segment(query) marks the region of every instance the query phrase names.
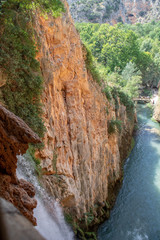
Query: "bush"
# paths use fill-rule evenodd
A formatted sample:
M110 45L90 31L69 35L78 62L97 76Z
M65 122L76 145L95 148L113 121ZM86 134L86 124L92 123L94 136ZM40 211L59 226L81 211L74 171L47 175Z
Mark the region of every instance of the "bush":
M35 146L31 144L29 144L29 147L25 155L26 159L33 162L34 163L35 171L39 178L40 177L42 176L42 169L40 165L40 159L39 159L35 157L35 153L36 149L35 151Z
M119 108L119 104L118 99L119 89L117 87L113 87L111 91L112 95L113 99L114 97L115 103L115 110L117 111Z
M32 35L27 28L27 22L24 18L23 14L17 16L17 13L15 12L10 20L6 21L4 25L3 24L4 30L0 39L0 67L8 77L6 85L1 88L2 92L2 96L5 103L9 110L13 112L20 117L42 138L44 131L44 127L43 122L41 118L42 112L42 107L40 102L40 98L42 89L43 81L40 73L39 64L35 58L36 54L36 49L34 43L32 39ZM17 21L20 21L21 25L19 25ZM21 29L23 25L24 29ZM0 27L2 27L1 23Z
M40 99L43 87L43 80L41 75L39 63L36 59L36 49L32 26L32 18L31 9L38 7L45 13L51 12L53 16L58 16L64 9L63 4L58 0L23 0L25 1L17 0L9 0L1 2L0 9L1 14L0 17L0 27L1 31L0 42L0 69L8 76L7 83L1 88L2 92L1 101L5 103L6 107L20 117L41 137L43 136L45 129L42 117L42 106L40 102Z
M86 60L85 58L86 67L90 72L94 80L100 85L101 85L101 77L99 72L97 68L93 59L92 53L91 52L89 48L87 48L83 43L83 50L86 51Z
M3 13L10 11L12 9L18 9L22 11L31 10L31 9L35 9L39 8L40 9L42 13L47 14L45 13L50 13L55 17L57 17L61 15L61 13L65 11L64 6L64 4L59 0L23 0L3 0L5 1L1 1L0 6L0 11Z
M113 120L108 121L108 133L110 134L114 133L118 131L119 132L121 132L122 128L122 122L120 120L116 119L111 119Z
M134 106L134 104L131 98L125 93L121 91L120 92L119 90L118 95L120 99L121 105L122 103L125 107L126 105L126 109L128 113L129 113L133 112Z
M112 100L112 96L110 87L108 86L104 88L103 92L104 92L106 96L109 101Z
M129 98L129 95L120 90L121 89L117 87L113 87L111 92L114 99L115 99L115 105L117 110L119 107L118 100L118 96L120 100L120 103L124 105L125 107L126 105L126 110L128 114L133 113L134 105L133 101L132 100L130 96Z

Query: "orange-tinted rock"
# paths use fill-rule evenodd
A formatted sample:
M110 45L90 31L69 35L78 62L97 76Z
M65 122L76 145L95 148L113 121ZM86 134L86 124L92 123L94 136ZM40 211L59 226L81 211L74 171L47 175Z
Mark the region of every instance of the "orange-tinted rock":
M18 180L16 176L17 160L16 155L20 154L24 154L28 148L28 143L37 143L41 142L38 136L29 128L25 122L6 109L2 106L0 106L0 196L4 198L14 204L21 212L24 215L35 225L37 220L33 216L33 210L36 206L36 200L32 197L34 197L35 193L33 185L29 183L24 180Z
M24 154L28 148L28 143L36 143L40 142L40 140L36 134L31 130L25 122L6 109L2 106L0 106L0 160L0 172L10 175L13 181L16 181L16 176L15 176L17 164L17 160L16 155L20 154Z
M43 182L52 195L60 201L67 211L73 213L73 217L82 218L84 213L90 211L96 204L104 206L105 202L108 197L108 191L121 177L121 159L126 156L130 144L133 127L134 119L129 120L126 113L126 106L119 105L119 109L116 113L114 101L108 102L99 85L92 79L91 75L87 72L84 60L85 53L83 53L80 39L69 13L67 11L63 16L55 19L50 16L46 19L36 13L35 18L35 28L37 32L40 48L37 57L40 63L43 77L45 82L42 100L44 107L44 117L45 125L47 130L44 139L45 148L36 154L41 160L41 166L46 174L43 178ZM118 118L122 121L122 132L110 135L108 133L108 121L115 117L117 113ZM122 144L126 144L122 150ZM108 108L108 115L106 110Z

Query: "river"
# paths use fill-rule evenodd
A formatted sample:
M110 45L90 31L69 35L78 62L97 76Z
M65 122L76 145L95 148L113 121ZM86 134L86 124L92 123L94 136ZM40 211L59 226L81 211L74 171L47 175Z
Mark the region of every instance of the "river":
M111 213L109 220L102 225L100 227L98 231L98 239L101 240L160 240L160 128L158 123L151 121L150 116L150 109L145 105L139 104L137 108L138 124L138 128L139 128L135 137L135 145L131 153L124 166L124 175L123 184L118 195L115 205Z

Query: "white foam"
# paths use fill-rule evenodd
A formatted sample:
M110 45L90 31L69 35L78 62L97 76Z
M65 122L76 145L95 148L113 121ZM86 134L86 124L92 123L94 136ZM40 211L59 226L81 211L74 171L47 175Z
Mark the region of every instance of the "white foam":
M28 160L23 156L20 155L16 158L18 158L18 162L17 173L18 178L22 178L30 182L34 185L36 190L36 194L37 206L34 211L34 216L35 216L37 220L37 224L36 228L46 240L72 240L74 239L74 235L69 226L65 222L62 210L58 203L51 197L47 194L45 190L40 186L36 176L35 177L34 168L34 163Z

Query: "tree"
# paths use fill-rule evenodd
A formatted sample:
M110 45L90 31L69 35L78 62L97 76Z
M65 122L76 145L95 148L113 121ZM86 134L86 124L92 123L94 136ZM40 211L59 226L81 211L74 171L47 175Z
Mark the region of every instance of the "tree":
M135 63L129 62L126 66L122 72L122 76L125 81L125 85L123 89L129 96L133 98L134 97L138 96L139 94L139 89L142 82L141 79L142 79L140 70L137 68Z

